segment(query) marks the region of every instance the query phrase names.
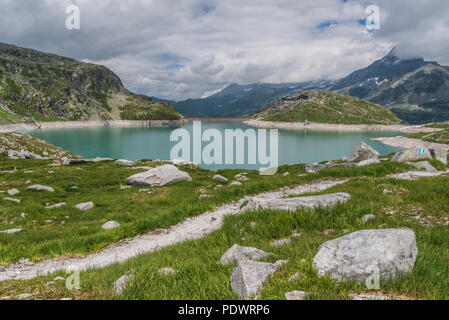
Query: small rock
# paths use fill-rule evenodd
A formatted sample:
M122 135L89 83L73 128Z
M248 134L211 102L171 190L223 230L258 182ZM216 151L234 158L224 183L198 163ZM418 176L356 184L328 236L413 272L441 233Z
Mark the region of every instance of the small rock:
M438 171L427 161L423 161L421 162L411 163L407 163L413 166L418 169L424 170L427 172L431 172L433 173Z
M58 203L50 206L46 206L46 209L52 209L59 208L67 206L67 204L63 202L64 203Z
M94 203L92 202L88 202L84 203L81 203L75 206L78 209L82 211L86 211L92 209L94 207Z
M57 281L63 281L66 279L62 277L57 277L52 280Z
M175 274L176 272L176 270L170 267L164 267L166 268L162 268L158 270L158 272L159 274L164 276L171 275Z
M363 295L352 294L350 295L353 301L354 300L392 300L391 298L387 296L373 295L367 295L363 294Z
M302 291L292 291L285 294L286 301L287 300L306 300L306 299L309 294L309 293Z
M384 196L385 195L392 194L393 192L391 190L385 189L383 191Z
M115 161L115 165L122 166L133 166L136 164L132 161L131 161L123 159L120 159Z
M31 298L32 296L32 294L25 293L17 295L17 298L21 300L25 300Z
M235 181L233 182L228 186L232 187L236 186L240 186L243 184L237 181Z
M103 230L110 230L115 229L120 227L120 224L117 222L113 221L109 221L105 223L102 227Z
M27 188L27 190L46 191L49 192L54 192L54 189L51 187L40 185L33 185Z
M220 264L225 265L229 265L237 261L250 260L254 260L256 261L268 257L272 255L272 253L268 253L258 249L250 247L245 247L235 244L228 250L224 253L220 260Z
M296 273L290 277L288 281L291 282L298 280L300 277L300 273L298 272Z
M279 240L271 242L271 246L276 247L280 247L291 243L291 239L283 239Z
M8 230L0 231L0 234L13 234L22 232L22 229L10 229Z
M199 198L201 200L209 198L211 198L211 195L200 195Z
M16 189L11 189L7 191L8 195L12 196L16 196L16 195L20 194L20 191Z
M121 185L120 190L123 190L131 188L131 186L122 186Z
M365 223L367 223L367 222L376 218L376 216L372 214L368 214L370 215L366 215L362 217L362 221Z
M19 203L17 204L21 203L21 200L12 198L3 198L4 201L14 202L15 203Z
M249 177L248 179L245 175L241 174L237 174L235 177L237 180L242 181L249 181Z
M290 175L290 173L288 172L286 172L282 175L285 177Z
M113 288L115 295L122 295L124 291L125 291L127 286L131 281L135 280L135 276L133 273L129 272L128 273L119 278L113 285Z
M227 183L228 181L228 179L220 175L215 175L213 178L214 181L217 181L221 183Z

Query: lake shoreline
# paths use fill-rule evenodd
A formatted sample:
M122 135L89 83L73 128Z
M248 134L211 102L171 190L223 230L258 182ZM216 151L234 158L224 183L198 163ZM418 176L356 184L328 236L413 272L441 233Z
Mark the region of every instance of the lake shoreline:
M189 122L186 118L179 120L110 120L100 121L96 120L88 121L70 121L48 122L24 123L5 125L0 125L0 133L15 132L23 132L44 129L76 128L108 127L158 127L181 126Z
M442 144L425 141L423 140L410 138L406 137L399 136L397 137L388 137L372 138L373 141L377 141L389 146L408 149L415 147L421 147L429 149L437 149L441 148L449 151L449 145Z
M349 132L370 131L393 131L407 133L419 133L434 132L440 129L423 127L424 125L415 126L401 125L373 125L367 124L353 125L339 124L317 123L312 123L306 124L302 122L276 122L251 119L242 122L251 126L260 128L273 129L300 130L334 131L345 131Z

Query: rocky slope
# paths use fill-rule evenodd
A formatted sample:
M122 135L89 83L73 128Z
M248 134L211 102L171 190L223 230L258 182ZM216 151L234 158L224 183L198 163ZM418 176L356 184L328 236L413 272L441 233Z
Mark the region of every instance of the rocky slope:
M382 124L386 125L400 123L401 121L390 111L379 105L374 104L364 100L345 95L322 91L307 91L302 94L304 98L291 103L283 102L272 105L265 109L255 114L252 118L268 121L275 121L288 122L299 121L303 122L307 121L321 123L344 124Z
M0 124L41 121L86 120L175 120L183 117L169 104L161 102L153 102L151 98L134 94L125 89L119 77L103 66L80 62L67 58L0 43Z

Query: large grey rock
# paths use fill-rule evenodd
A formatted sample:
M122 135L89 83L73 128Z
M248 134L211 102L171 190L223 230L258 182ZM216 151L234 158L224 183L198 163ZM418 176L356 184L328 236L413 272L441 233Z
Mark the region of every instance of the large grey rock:
M348 161L351 162L362 162L360 161L379 159L380 155L377 151L362 141L361 143L354 147L351 151Z
M88 202L84 203L81 203L75 206L78 209L82 211L86 211L92 209L94 207L94 203L92 202Z
M54 192L54 189L51 187L40 185L33 185L27 188L27 190L46 191L49 192Z
M213 180L223 183L229 182L228 181L228 179L220 175L215 175L213 178Z
M176 166L172 165L164 165L159 167L158 167L142 173L139 173L128 178L126 181L129 185L150 186L163 186L174 183L182 181L192 181L192 179L188 173L179 170Z
M413 161L427 159L432 159L432 156L430 152L427 148L414 147L404 151L397 153L392 157L391 161L402 162Z
M237 262L230 279L233 291L238 294L241 299L251 299L261 289L263 285L273 273L275 273L284 261L280 261L274 264L268 263L257 262L249 260L243 260Z
M113 289L115 294L118 295L122 295L126 289L129 283L130 282L135 280L135 275L132 273L128 272L128 273L119 278L113 285Z
M441 148L437 148L439 149L430 149L430 152L433 157L441 162L446 165L448 164L447 160L448 156L447 153L447 149Z
M236 261L250 260L254 260L256 261L270 256L273 253L268 253L258 249L250 247L245 247L235 244L228 250L224 253L220 260L220 264L224 265L228 265L232 264Z
M314 209L318 207L331 207L336 205L339 203L344 203L348 201L351 196L347 193L335 193L333 194L329 194L323 195L302 197L290 198L267 199L259 198L254 198L250 200L246 206L242 209L243 211L254 210L278 210L295 211L299 209Z
M132 161L131 161L123 159L119 159L115 161L115 165L122 166L133 166L136 164Z
M427 161L423 161L419 162L416 162L408 163L418 169L421 169L426 171L427 172L437 172L437 170Z
M359 231L331 241L325 242L320 248L313 260L313 264L320 276L329 275L332 279L341 280L346 279L361 282L365 282L373 276L373 273L377 273L380 279L390 279L399 274L411 272L414 266L418 251L415 234L411 229L385 229L383 230L367 230Z

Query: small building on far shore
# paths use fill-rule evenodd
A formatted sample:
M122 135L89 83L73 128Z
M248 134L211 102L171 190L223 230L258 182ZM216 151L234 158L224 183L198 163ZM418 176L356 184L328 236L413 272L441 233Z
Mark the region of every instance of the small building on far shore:
M282 101L284 105L291 105L304 100L308 100L308 95L304 94L299 94L297 95L291 96L287 96L282 98Z

